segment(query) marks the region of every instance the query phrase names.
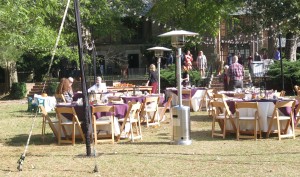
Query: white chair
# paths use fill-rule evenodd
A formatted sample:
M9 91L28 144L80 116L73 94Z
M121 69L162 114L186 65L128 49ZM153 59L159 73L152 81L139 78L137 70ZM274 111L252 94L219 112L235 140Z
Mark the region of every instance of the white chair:
M137 102L138 103L130 102L128 103L129 107L125 117L118 120L121 124L120 133L117 138L117 142L118 141L122 138L129 138L133 143L135 139L142 139L142 134L140 117L139 115L141 107L141 103Z

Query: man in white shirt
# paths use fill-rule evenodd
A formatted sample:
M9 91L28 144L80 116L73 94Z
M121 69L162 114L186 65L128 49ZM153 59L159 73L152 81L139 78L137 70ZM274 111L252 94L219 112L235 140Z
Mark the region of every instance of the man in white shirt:
M197 59L197 64L200 71L200 73L201 77L205 77L205 73L207 66L207 61L206 57L203 53L203 51L199 51Z
M88 91L89 92L94 91L96 93L103 92L107 92L107 90L106 83L100 83L102 82L102 78L98 76L96 80L96 84L89 88Z

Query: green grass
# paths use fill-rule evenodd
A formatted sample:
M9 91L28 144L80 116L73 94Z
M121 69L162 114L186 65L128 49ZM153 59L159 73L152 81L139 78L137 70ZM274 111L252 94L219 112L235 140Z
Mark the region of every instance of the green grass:
M33 115L27 112L27 105L26 101L2 101L0 105L0 147L1 151L0 156L0 176L183 176L285 176L299 176L300 150L299 135L296 140L288 139L284 139L279 142L275 136L268 139L248 140L236 141L234 135L230 135L224 140L220 138L211 138L211 120L206 114L206 112L191 112L191 132L192 144L188 146L178 145L170 145L171 131L171 124L167 122L156 128L153 127L149 128L143 127L143 140L132 143L124 141L117 144L100 144L95 147L97 154L96 158L92 157L86 157L86 151L85 144L81 144L79 140L75 146L67 145L58 146L53 136L49 127L46 128L46 138L44 143L41 138L41 126L42 120L40 116L37 117L27 154L23 166L23 172L17 171L17 162L25 146L31 126ZM99 170L99 173L92 173L96 163Z

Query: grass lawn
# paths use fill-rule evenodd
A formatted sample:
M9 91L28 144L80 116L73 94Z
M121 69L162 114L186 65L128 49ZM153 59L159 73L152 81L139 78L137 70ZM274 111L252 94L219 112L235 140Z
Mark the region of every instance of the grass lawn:
M159 127L143 128L143 140L132 143L123 141L117 144L98 144L95 148L97 153L97 157L86 157L86 146L79 141L77 141L75 146L67 145L58 146L49 127L46 127L46 137L44 143L41 138L41 128L42 120L40 115L37 117L30 143L23 166L23 171L19 172L17 169L17 162L20 156L24 151L25 146L32 123L33 114L26 112L27 104L25 100L15 101L0 101L0 176L165 176L265 176L298 176L300 172L300 141L299 132L298 130L296 140L290 139L284 139L279 142L275 136L268 139L250 140L235 141L235 135L230 135L224 140L220 138L211 139L211 119L207 116L206 112L191 112L191 132L192 144L187 146L179 145L170 145L171 132L172 128L168 120ZM98 173L92 173L96 163L99 171Z

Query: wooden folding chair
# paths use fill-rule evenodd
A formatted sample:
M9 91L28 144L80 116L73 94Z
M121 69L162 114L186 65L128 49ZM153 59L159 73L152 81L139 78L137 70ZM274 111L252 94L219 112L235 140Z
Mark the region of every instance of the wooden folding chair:
M165 115L166 111L169 110L170 114L170 118L172 118L171 101L172 103L172 95L170 95L167 101L164 106L159 106L158 109L160 118L160 122L164 121L166 116Z
M182 104L191 108L191 104L192 106L191 101L192 97L191 96L191 90L189 89L182 89Z
M272 116L268 116L268 120L269 118L270 120L267 133L267 136L268 138L272 130L273 122L275 121L277 125L277 130L273 131L275 132L277 131L279 141L282 138L293 137L294 140L295 138L294 121L294 117L295 101L277 101L275 105L275 107ZM282 108L291 108L291 112L290 112L289 116L281 115L279 109ZM281 129L280 121L287 121L286 125L283 128L285 129ZM292 132L288 134L288 129L291 124L291 130Z
M114 115L115 109L114 111L114 106L95 106L97 107L92 107L92 123L93 127L94 143L96 144L102 142L112 142L110 143L114 144ZM111 134L102 135L98 135L101 133L100 128L98 132L98 127L105 126L105 125L109 125ZM108 116L106 116L96 119L95 113L105 113L110 115ZM111 139L106 139L109 138ZM99 139L100 138L102 139Z
M215 136L220 136L224 138L222 139L225 139L226 133L226 123L228 119L231 122L234 132L236 132L236 128L233 117L225 101L213 101L211 102L212 110L212 115L213 119L212 124L212 138ZM215 130L215 123L218 122L220 126L221 129L221 133L216 133Z
M85 142L85 138L83 132L81 128L81 123L78 119L77 115L73 107L56 107L55 110L57 115L59 128L58 129L58 142L59 146L61 143L70 143L73 145L75 145L75 127L78 130L83 141L84 142ZM64 118L63 114L67 114L72 115L72 121L66 120L66 118ZM65 128L68 127L68 126L72 128L71 135L69 135ZM62 130L65 136L65 139L62 139L61 132ZM71 140L69 140L69 136L71 136Z
M226 97L224 94L220 94L217 93L213 94L213 100L216 101L224 101Z
M199 108L201 111L204 106L205 108L205 109L210 117L212 114L212 109L211 104L210 104L213 99L214 91L214 89L207 89L204 96L203 97L200 104L200 108Z
M130 139L133 143L135 139L141 139L142 141L142 136L141 123L139 114L141 109L141 103L137 102L130 102L128 103L129 107L125 117L118 120L121 124L120 133L117 138L117 141L119 141L121 137L126 138L130 138Z
M146 97L141 107L141 113L140 115L143 120L143 122L146 122L147 127L151 126L152 125L160 125L160 119L158 115L158 110L159 96L150 96Z
M261 139L261 132L259 118L259 114L258 103L256 102L236 102L235 106L236 110L237 127L237 131L236 136L238 141L241 138L254 138L256 141L257 139L257 135L259 134ZM249 133L254 134L251 136L249 135L241 135L240 126L241 121L250 122L248 123L253 123L253 131ZM251 109L251 110L250 114L248 110L242 114L243 109ZM248 132L244 132L246 133L248 134Z
M66 102L65 98L63 94L55 94L56 101L59 103L66 103Z
M58 123L57 119L56 121L51 120L43 105L39 105L39 109L41 110L42 118L43 118L42 127L42 139L44 142L45 133L46 125L47 121L56 138L58 139L58 133L55 127L55 124L59 124Z
M294 113L295 117L295 121L296 119L295 125L297 128L300 118L300 96L299 96L295 97L295 98L298 103L298 104L295 110L295 115Z

